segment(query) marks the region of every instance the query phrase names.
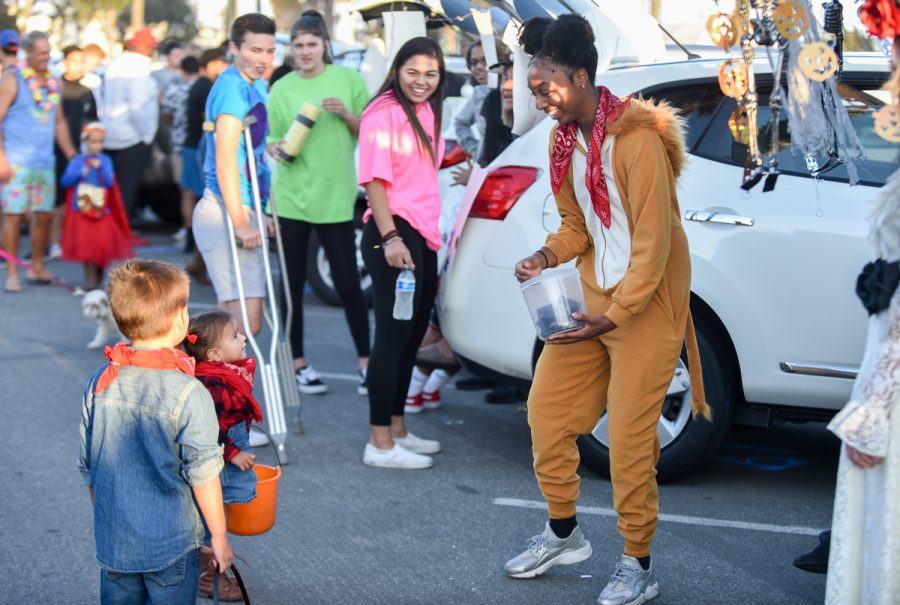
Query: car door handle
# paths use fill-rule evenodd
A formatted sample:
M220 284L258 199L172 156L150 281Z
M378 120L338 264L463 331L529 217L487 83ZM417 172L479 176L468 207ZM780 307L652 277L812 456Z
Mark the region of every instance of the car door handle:
M754 226L755 218L736 214L697 210L686 210L684 219L693 221L744 226Z

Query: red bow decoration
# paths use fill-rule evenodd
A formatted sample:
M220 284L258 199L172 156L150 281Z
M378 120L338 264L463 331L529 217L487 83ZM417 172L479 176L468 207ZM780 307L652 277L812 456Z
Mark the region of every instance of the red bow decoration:
M196 344L196 343L198 339L198 335L196 334L190 333L188 334L187 334L186 338L191 345Z
M630 98L622 99L613 95L607 88L600 86L598 90L600 97L593 129L591 134L590 147L587 158L586 182L594 209L606 228L610 227L611 221L609 195L600 155L605 138L608 124L615 120L628 105ZM550 168L552 189L554 194L558 194L570 167L572 155L575 149L578 133L577 122L558 124L552 150Z
M195 360L182 351L172 348L145 350L134 349L129 345L122 343L114 346L105 348L104 353L110 363L100 376L95 389L95 393L99 393L106 389L119 376L119 368L125 366L133 366L147 369L166 370L173 369L194 377L195 365Z

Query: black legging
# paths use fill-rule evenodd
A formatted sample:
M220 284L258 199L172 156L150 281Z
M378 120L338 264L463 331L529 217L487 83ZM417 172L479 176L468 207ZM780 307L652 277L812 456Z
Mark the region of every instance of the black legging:
M353 223L317 224L280 217L279 222L282 234L287 270L294 309L290 337L292 350L295 357L304 357L303 332L303 298L307 273L309 242L311 231L315 229L329 262L334 286L343 306L347 322L359 357L368 357L370 353L368 312L360 286L360 278L357 266L355 235Z
M395 225L411 254L416 282L412 320L405 321L393 319L396 281L400 270L389 266L385 259L383 250L374 246L380 245L380 235L373 219L364 228L361 246L363 258L372 280L375 322L375 337L367 376L370 405L370 421L372 426L390 426L392 416L402 416L408 388L417 352L428 326L437 288L437 254L426 246L425 239L404 220L394 216Z

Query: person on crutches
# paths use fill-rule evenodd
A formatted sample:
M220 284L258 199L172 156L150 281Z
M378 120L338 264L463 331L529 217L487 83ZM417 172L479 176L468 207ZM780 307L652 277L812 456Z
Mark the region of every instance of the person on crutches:
M275 22L267 16L253 13L240 16L232 24L229 50L235 61L217 79L208 97L206 105L206 121L213 127L205 132L206 152L204 163L205 191L194 212L193 225L196 244L206 264L219 304L237 317L242 317L237 273L231 250L227 218L232 222L236 239L240 246L237 256L239 261L247 312L247 326L240 324L243 331L246 327L254 335L259 333L263 319L263 299L267 295L263 254L264 244L254 207L254 194L248 164L249 152L255 161L260 202L265 205L269 190L269 171L264 159L267 124L266 104L267 90L263 77L273 60L275 48ZM244 129L248 122L253 148L248 150Z
M265 358L254 337L260 332L264 318L264 300L273 288L264 228L260 229L269 194L269 170L264 160L267 119L266 107L267 91L263 76L271 66L275 49L275 22L263 14L246 14L237 18L232 25L229 46L234 62L217 79L208 96L205 110L204 137L206 153L203 165L205 188L203 196L195 208L193 218L193 231L197 248L204 260L220 306L239 319L238 327L247 336L259 365L259 378L263 388L267 422L278 451L284 455L285 423L282 394L278 386L275 355ZM225 574L203 586L207 589L217 588L219 600L236 601L241 599L239 590ZM278 330L273 323L273 348L278 344Z

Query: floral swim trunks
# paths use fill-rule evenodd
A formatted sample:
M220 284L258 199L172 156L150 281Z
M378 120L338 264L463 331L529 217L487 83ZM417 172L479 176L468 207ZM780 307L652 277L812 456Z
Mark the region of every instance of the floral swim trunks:
M3 214L18 215L27 211L34 212L52 212L55 205L55 170L51 168L29 168L18 165L10 165L14 175L9 182L2 185L0 192L0 202Z

